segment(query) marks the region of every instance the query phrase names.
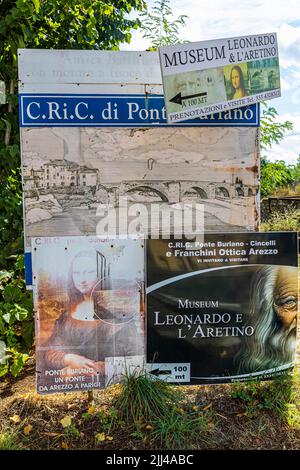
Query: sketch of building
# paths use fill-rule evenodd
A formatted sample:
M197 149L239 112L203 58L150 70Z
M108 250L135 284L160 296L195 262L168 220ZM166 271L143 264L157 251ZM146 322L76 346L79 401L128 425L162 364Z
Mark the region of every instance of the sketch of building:
M26 231L26 236L53 236L94 235L98 221L97 212L98 205L118 208L125 196L130 203L142 203L146 205L159 202L162 206L179 207L178 203L194 201L204 205L205 217L205 230L210 231L256 230L257 226L256 196L258 191L257 142L257 128L172 128L144 129L116 128L112 129L94 128L76 128L77 134L68 128L60 129L60 134L53 136L51 129L22 129L23 153L23 173ZM52 153L51 142L54 138L56 151ZM70 149L75 137L76 143L71 154ZM49 142L49 149L44 144L45 140Z
M96 187L99 179L99 170L85 167L63 159L58 159L56 160L51 160L45 163L41 169L35 169L31 168L30 170L25 172L24 181L25 187L25 191L37 189L44 189L42 190L57 188L64 188L84 186L92 186Z

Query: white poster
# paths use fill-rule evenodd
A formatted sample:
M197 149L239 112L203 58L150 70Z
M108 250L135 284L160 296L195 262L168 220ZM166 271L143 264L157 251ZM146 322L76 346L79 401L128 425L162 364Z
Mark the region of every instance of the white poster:
M168 122L173 123L193 119L213 113L226 111L243 106L247 106L260 101L272 99L280 96L280 77L277 40L276 33L256 35L183 44L161 47L159 51L163 82L166 109Z
M143 366L144 358L144 244L137 240L117 240L111 241L94 237L40 237L32 239L33 282L35 316L37 391L42 394L70 391L80 391L101 388L121 379L127 370Z

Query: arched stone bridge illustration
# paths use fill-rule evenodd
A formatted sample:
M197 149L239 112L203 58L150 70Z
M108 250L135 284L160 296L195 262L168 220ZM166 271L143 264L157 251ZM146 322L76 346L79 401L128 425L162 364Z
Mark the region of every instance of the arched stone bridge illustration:
M191 181L168 181L170 182L156 180L140 181L124 181L118 185L110 184L99 185L98 189L104 190L108 192L110 201L116 203L121 197L139 195L149 196L149 200L154 197L157 200L171 204L181 202L190 199L198 200L213 199L228 200L254 196L256 192L255 186L245 185L239 180L234 183L223 182Z

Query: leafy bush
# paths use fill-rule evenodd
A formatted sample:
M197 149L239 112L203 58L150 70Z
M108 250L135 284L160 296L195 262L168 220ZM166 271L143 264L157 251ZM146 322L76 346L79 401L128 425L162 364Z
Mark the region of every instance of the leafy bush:
M142 12L140 16L142 20L141 29L143 33L143 37L151 41L151 50L156 50L158 47L167 45L176 44L183 41L180 38L179 31L180 27L185 26L188 16L186 15L180 15L177 19L173 18L173 14L170 5L170 0L155 0L150 10Z
M269 216L268 220L261 224L261 231L300 231L300 210L293 208L285 211L278 211L274 212Z
M295 181L294 171L294 166L290 165L286 165L284 161L269 162L265 159L261 159L261 174L260 187L262 198L275 193L279 188L283 188L290 187Z
M269 382L262 382L258 380L254 380L244 383L236 383L232 385L231 397L237 399L238 399L246 404L246 413L250 416L255 415L258 410L272 410L282 416L285 416L288 407L293 399L293 386L294 380L292 374L286 373L277 377L273 380Z
M28 353L33 342L33 334L34 330L33 321L33 307L31 293L25 290L25 283L23 275L24 265L24 259L22 255L14 256L15 261L11 270L4 270L0 271L0 339L5 346L5 353L4 357L0 358L0 376L4 375L8 372L15 376L21 371L28 357Z
M300 158L296 164L286 164L284 159L273 162L268 161L268 160L264 154L261 159L261 171L260 186L261 196L264 197L275 193L280 188L290 187L300 181ZM266 151L283 140L286 133L293 130L293 123L289 121L279 122L278 119L278 111L273 107L268 107L267 103L262 103L261 109L260 130L260 144L262 151Z

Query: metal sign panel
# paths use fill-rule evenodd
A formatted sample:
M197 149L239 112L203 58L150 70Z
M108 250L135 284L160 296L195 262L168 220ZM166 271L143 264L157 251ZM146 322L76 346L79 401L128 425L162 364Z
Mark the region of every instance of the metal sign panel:
M298 305L298 270L297 233L220 233L204 235L203 239L194 242L183 240L147 240L147 362L163 377L165 369L169 371L167 380L176 382L172 366L188 363L190 367L190 384L222 383L249 380L254 377L262 379L271 378L293 367L296 341L296 325ZM160 367L163 362L169 366ZM181 368L181 372L188 371Z
M163 95L127 94L97 94L41 94L37 93L31 94L26 93L19 96L20 121L20 127L43 127L47 126L54 127L83 127L87 126L98 127L143 127L167 125L164 99ZM186 123L177 124L177 126L238 126L257 127L259 123L259 109L257 104L224 113L213 114L200 119L190 120Z
M20 85L33 83L40 84L95 84L103 83L116 84L161 84L161 76L158 53L146 51L119 51L75 50L54 50L32 49L18 49L19 76Z
M144 357L144 251L143 242L136 240L107 240L94 237L41 237L32 239L33 267L33 281L35 313L37 392L43 394L70 391L80 391L104 387L119 379L121 374L133 367L143 367Z
M272 33L199 42L195 43L187 43L161 47L159 50L165 98L168 123L184 121L208 114L225 111L280 96L280 77L277 40L276 33Z

